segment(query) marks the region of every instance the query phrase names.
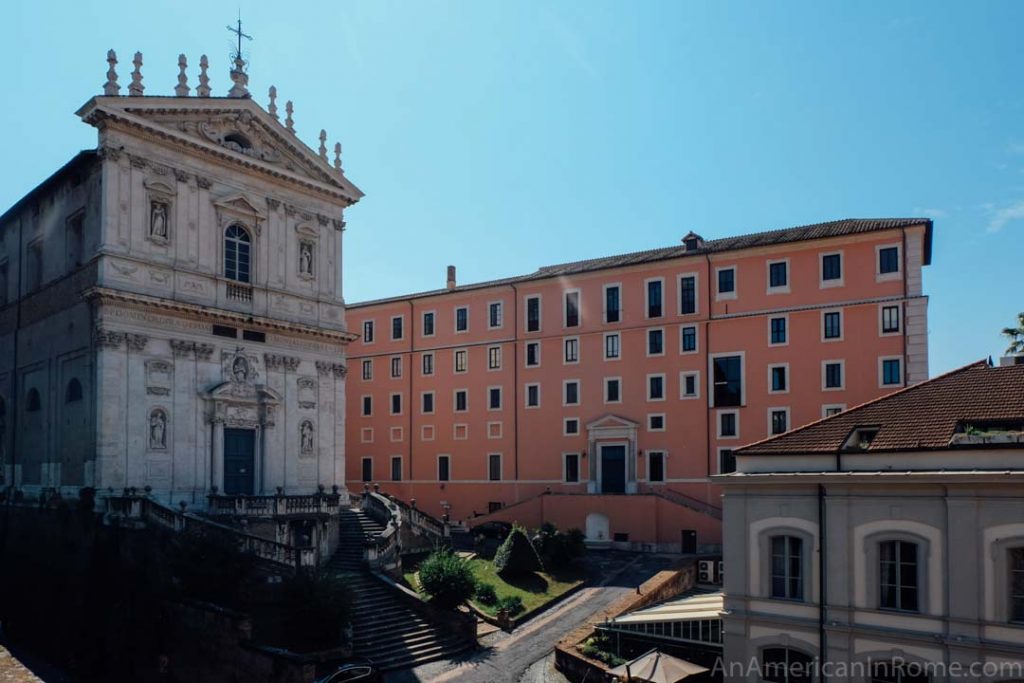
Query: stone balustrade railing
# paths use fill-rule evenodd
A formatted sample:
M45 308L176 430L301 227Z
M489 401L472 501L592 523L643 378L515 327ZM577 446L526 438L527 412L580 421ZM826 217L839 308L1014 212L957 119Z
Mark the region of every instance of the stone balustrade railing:
M345 503L341 494L333 492L302 495L224 495L212 494L208 496L207 513L213 516L221 516L267 518L289 515L307 515L314 514L333 515L338 514Z

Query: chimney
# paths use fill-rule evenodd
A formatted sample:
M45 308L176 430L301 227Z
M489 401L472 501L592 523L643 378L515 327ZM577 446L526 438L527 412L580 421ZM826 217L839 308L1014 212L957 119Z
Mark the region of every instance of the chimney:
M447 278L446 285L447 289L451 290L456 287L456 267L453 265L449 265L447 268Z

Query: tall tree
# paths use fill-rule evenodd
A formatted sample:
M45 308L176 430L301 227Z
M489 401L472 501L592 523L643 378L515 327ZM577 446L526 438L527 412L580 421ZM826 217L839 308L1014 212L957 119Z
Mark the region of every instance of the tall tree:
M1006 353L1012 355L1024 353L1024 312L1020 312L1017 317L1017 327L1007 327L1002 330L1003 335L1010 339L1010 343L1006 350Z

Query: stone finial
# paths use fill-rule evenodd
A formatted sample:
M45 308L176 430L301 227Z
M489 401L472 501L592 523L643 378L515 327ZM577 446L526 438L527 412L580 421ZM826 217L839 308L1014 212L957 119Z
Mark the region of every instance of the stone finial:
M231 79L234 84L228 93L228 96L234 98L250 98L251 96L247 88L248 82L248 74L244 71L245 62L240 55L236 55L234 61L234 68L230 72Z
M141 68L143 63L142 52L136 52L133 61L134 69L131 75L132 80L129 86L129 96L143 96L144 86L142 82L142 77Z
M334 165L335 169L341 171L341 160L342 146L340 142L336 142L334 148Z
M275 120L279 118L278 117L276 102L277 92L275 86L271 85L269 89L269 99L268 112Z
M209 78L207 74L208 66L208 60L205 54L200 57L200 67L199 84L196 90L198 97L209 97L211 93L211 90L209 86Z
M188 97L191 88L188 85L188 78L186 73L187 61L185 54L180 54L178 60L179 73L178 78L178 84L175 88L175 94L179 97Z
M294 133L295 131L294 127L293 114L293 102L288 100L285 107L286 113L285 126L288 131Z
M327 145L326 147L327 133L323 128L320 132L319 139L320 143L319 148L319 156L323 159L327 160Z
M115 51L111 48L107 54L108 69L107 74L107 80L103 88L103 94L106 96L115 96L119 95L120 87L117 82L118 78L116 71L116 66L118 62Z

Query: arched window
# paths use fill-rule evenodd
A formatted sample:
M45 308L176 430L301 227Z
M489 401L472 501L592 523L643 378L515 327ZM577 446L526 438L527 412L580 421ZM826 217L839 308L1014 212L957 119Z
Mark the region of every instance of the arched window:
M37 389L31 388L27 394L26 401L26 412L37 412L41 410L41 400L40 395Z
M813 680L813 661L811 656L797 650L781 647L773 647L762 650L762 680L774 683L808 683Z
M795 536L781 535L772 537L770 542L771 550L770 593L772 598L795 600L804 600L803 563L803 540Z
M928 683L929 677L923 665L902 660L894 660L890 661L877 661L871 663L871 683Z
M232 224L225 230L224 251L224 269L225 277L238 282L250 283L251 244L251 239L247 230L240 225Z
M880 608L907 611L918 611L919 607L918 587L919 583L918 544L906 541L892 540L879 543L879 570Z
M66 387L65 398L65 402L69 403L83 400L83 390L80 381L76 378L72 378Z

